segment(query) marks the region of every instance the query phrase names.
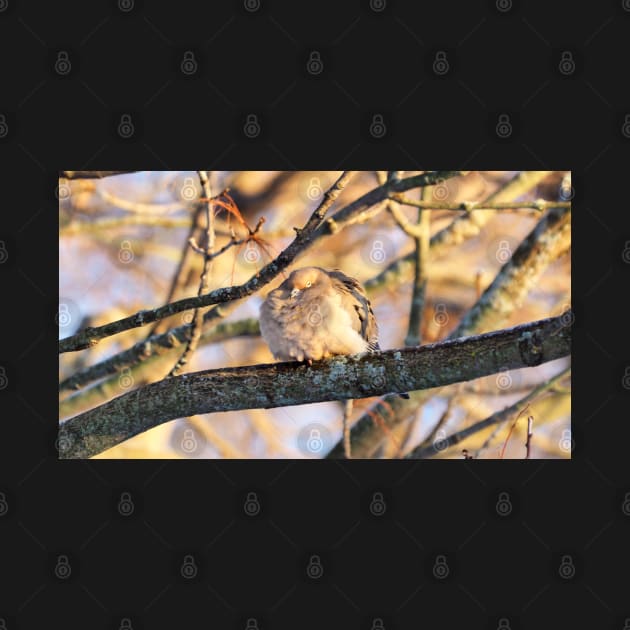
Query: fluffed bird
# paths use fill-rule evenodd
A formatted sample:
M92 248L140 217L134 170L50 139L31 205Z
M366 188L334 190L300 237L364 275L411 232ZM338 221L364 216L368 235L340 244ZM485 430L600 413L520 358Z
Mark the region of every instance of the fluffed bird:
M260 316L261 333L275 358L284 361L293 360L310 362L333 356L376 351L380 349L378 341L378 328L371 305L361 284L338 269L328 270L318 267L305 267L292 272L283 283L269 293L261 307Z

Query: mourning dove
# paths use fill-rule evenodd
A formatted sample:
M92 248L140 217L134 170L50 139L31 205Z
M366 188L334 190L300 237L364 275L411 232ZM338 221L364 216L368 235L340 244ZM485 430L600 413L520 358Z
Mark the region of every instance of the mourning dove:
M279 287L269 293L261 308L260 317L261 333L275 358L282 360L312 361L336 355L352 354L378 350L378 329L370 303L360 283L339 270L327 270L317 267L307 267L293 271Z
M260 308L260 330L274 357L280 360L314 361L336 355L354 354L379 350L378 329L372 308L363 288L357 280L336 269L331 271L318 267L306 267L292 272L280 286L270 292ZM347 458L351 457L349 419L353 401L347 400L343 418L344 451ZM400 398L409 398L408 393L399 393Z

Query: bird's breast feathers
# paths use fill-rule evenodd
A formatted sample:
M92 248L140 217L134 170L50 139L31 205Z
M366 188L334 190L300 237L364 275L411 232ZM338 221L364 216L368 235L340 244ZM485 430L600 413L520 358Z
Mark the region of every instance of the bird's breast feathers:
M309 359L316 360L339 354L353 354L363 352L369 349L369 344L356 329L360 327L356 312L349 311L343 306L341 293L333 291L311 297L308 291L303 292L295 298L282 296L282 292L277 290L270 293L261 310L261 332L275 357L282 360L300 360Z

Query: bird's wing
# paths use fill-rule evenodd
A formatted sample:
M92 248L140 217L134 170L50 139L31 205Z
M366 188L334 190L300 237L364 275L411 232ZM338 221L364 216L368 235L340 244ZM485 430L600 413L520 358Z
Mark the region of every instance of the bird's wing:
M379 350L378 337L378 329L375 317L369 300L361 284L355 279L345 274L340 270L333 270L328 272L335 290L339 292L341 296L341 301L344 308L350 314L354 329L368 342L369 350L372 351Z

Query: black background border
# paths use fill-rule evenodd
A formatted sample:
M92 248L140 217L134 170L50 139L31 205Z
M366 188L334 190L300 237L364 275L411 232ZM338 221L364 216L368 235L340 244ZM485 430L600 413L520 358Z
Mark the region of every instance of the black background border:
M621 255L630 239L630 215L624 198L630 143L623 126L629 113L630 3L621 1L589 4L503 1L421 5L393 1L307 5L271 0L243 3L155 5L147 2L67 2L44 4L0 0L0 158L4 196L0 232L8 257L0 267L4 319L0 359L9 383L0 393L3 432L0 447L0 583L0 616L9 630L42 626L96 628L141 628L247 628L313 627L376 628L431 627L502 628L590 627L623 629L630 612L624 575L630 559L630 509L623 509L630 485L626 439L628 391L622 381L630 361L625 300L630 269ZM59 462L55 446L57 418L57 173L59 168L92 169L343 169L572 169L575 194L573 269L574 340L573 373L573 454L571 462L213 462ZM368 506L374 491L383 491L388 507L383 517L373 517ZM243 499L254 490L260 499L261 513L249 518L242 510ZM496 499L508 490L514 506L508 519L497 516ZM116 508L122 490L132 493L135 510L122 518ZM197 570L193 579L183 579L180 569L185 555L193 555ZM184 53L191 50L198 65L192 77L180 71ZM242 127L252 113L261 126L257 138L246 137ZM117 133L122 115L130 115L135 130L129 139ZM387 132L377 139L369 133L375 115L381 116ZM505 114L513 127L508 138L499 136L496 125ZM305 569L319 555L324 574L312 579ZM437 579L433 570L440 555L450 568L445 579ZM69 577L59 578L59 555L68 557ZM307 71L315 50L322 65L317 75ZM569 555L574 570L567 579L558 569ZM57 72L61 52L70 65Z

